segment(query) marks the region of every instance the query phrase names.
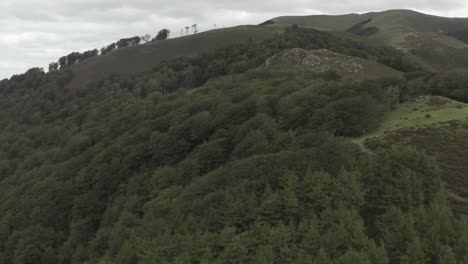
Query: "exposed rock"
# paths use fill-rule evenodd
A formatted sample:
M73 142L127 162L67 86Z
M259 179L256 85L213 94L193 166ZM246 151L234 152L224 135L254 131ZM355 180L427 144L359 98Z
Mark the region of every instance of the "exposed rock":
M308 51L303 49L296 48L287 50L273 56L266 61L265 64L266 68L278 65L296 65L309 66L316 69L318 71L324 71L331 70L344 73L356 73L364 71L364 66L365 60L358 58L344 55L330 51L325 49L313 50Z

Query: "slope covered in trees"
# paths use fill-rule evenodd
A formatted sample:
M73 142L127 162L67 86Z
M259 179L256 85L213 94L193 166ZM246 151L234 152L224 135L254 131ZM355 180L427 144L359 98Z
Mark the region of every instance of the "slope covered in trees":
M402 53L390 48L370 46L322 32L294 27L268 41L242 43L199 56L171 60L157 65L153 70L133 75L115 75L74 90L66 88L74 77L72 71L66 70L47 73L34 69L0 83L0 166L0 263L344 263L464 263L468 261L468 219L463 216L455 216L447 203L443 175L434 159L410 147L387 148L369 155L347 137L359 136L377 126L394 102L395 87L402 87L397 97L404 98L419 94L419 90L403 89L408 81L430 80L425 74L409 73L419 69L418 65L408 63ZM388 76L351 81L336 72L290 71L289 66L273 70L261 67L269 57L291 48L324 49L377 62L406 73L407 79ZM454 88L434 86L450 94Z

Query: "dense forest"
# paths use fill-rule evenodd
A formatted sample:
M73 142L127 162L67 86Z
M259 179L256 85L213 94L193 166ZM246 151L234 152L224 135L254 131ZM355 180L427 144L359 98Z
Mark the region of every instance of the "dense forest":
M393 105L421 95L436 94L468 102L467 77L461 73L430 73L410 57L392 48L372 45L320 31L293 26L273 39L236 45L198 56L167 61L147 72L130 76L114 75L77 90L66 87L74 75L67 68L46 73L37 68L0 82L0 212L0 263L31 264L48 263L355 263L383 264L404 263L468 263L468 218L462 214L455 214L447 202L446 189L439 165L434 158L410 146L377 147L371 152L348 140L377 126L384 114L392 109ZM404 73L401 78L350 81L331 71L317 73L283 68L272 70L261 66L269 57L289 48L324 49L379 62Z

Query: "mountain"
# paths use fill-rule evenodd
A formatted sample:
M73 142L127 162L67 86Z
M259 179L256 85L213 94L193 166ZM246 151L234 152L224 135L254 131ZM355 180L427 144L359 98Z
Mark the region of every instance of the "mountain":
M435 16L424 14L409 10L391 10L382 12L374 12L363 14L354 14L333 16L321 15L314 16L280 17L269 20L267 24L289 25L296 24L300 26L316 28L323 30L346 31L363 36L377 42L386 44L409 53L411 53L422 59L428 65L439 69L451 67L467 67L468 44L466 43L465 32L468 25L468 18L448 18Z
M378 45L386 44L401 50L418 59L426 67L438 70L457 68L468 68L468 45L466 41L464 30L468 27L468 19L460 18L447 18L428 15L408 10L392 10L383 12L374 12L360 15L355 14L332 16L323 15L299 17L280 17L270 20L263 26L241 26L232 28L213 30L194 35L171 39L165 41L140 45L114 51L105 55L92 58L71 66L74 77L70 84L71 88L78 88L91 82L100 80L112 74L135 74L150 70L159 63L179 57L193 56L238 43L242 43L249 40L256 41L266 40L284 32L285 27L295 24L327 31L342 32L346 31L364 37L357 40ZM365 32L370 29L372 35L367 37Z
M276 33L280 33L284 31L279 28L270 28L255 26L241 26L232 28L213 30L193 35L171 39L164 41L150 43L117 50L108 54L90 59L74 65L71 68L74 78L70 84L71 87L78 88L92 81L99 80L112 74L134 74L149 70L159 63L180 57L194 56L224 47L245 42L252 40L261 41L272 37Z
M0 264L111 263L325 263L333 264L468 263L468 182L466 178L468 78L463 68L444 71L424 65L418 54L394 45L385 45L377 37L381 29L395 24L392 18L370 29L359 14L339 17L321 17L322 27L333 23L338 31L320 30L304 26L271 24L217 30L182 38L124 48L46 73L38 67L0 82L0 254ZM408 13L439 23L439 19L407 11L388 11Z
M389 10L381 12L373 12L362 14L332 15L293 16L289 16L274 18L269 20L275 24L296 24L301 26L312 27L330 30L345 30L358 23L371 19L370 25L379 27L383 30L400 26L402 31L431 32L436 32L447 33L465 30L468 23L468 18L449 18L430 15L425 14L410 10Z

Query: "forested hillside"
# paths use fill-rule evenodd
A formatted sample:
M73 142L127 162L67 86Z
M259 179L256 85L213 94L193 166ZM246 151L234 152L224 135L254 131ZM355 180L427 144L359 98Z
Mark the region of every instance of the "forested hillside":
M389 47L372 45L320 31L293 26L267 40L243 42L200 55L169 60L154 65L153 69L141 73L113 75L73 90L69 86L74 77L73 68L47 73L35 68L0 83L0 263L30 264L47 263L361 263L377 264L398 263L468 263L468 218L459 210L455 214L447 199L447 176L435 158L410 145L373 147L371 152L351 140L377 128L385 115L398 104L421 95L437 94L468 102L468 92L464 75L455 73L450 75L424 72L422 66L400 51ZM370 74L365 78L354 78L328 67L313 67L309 64L291 65L280 60L274 67L265 67L274 56L297 48L307 50L320 50L344 68L354 63Z

